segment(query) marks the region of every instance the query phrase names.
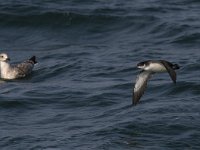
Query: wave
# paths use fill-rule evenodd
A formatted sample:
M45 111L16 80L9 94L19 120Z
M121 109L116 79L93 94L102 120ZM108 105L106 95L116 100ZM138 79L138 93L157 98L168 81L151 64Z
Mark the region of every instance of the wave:
M190 44L199 43L200 33L191 33L187 35L183 35L175 39L172 43L181 44L185 44L183 45L188 44Z
M0 11L0 19L5 21L0 22L0 25L9 26L21 26L19 27L26 26L31 26L35 27L42 26L50 26L63 27L75 25L85 25L83 24L91 25L95 24L96 25L107 25L111 24L114 25L119 24L119 22L126 22L130 23L127 25L135 24L139 23L139 24L143 23L147 21L155 21L156 17L149 15L143 16L145 15L135 15L125 16L113 14L90 13L74 12L66 12L54 11L40 12L34 13L36 12L30 13L16 13L4 12Z
M0 108L9 109L15 108L16 109L29 109L32 107L29 107L33 104L30 102L28 102L20 100L2 100L0 103Z

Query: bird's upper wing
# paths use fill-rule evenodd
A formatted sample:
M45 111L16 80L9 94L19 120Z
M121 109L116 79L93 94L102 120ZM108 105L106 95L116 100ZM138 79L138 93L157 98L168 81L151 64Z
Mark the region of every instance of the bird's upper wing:
M168 72L173 82L176 83L176 73L173 69L168 63L168 62L162 60L161 62L164 66Z
M15 65L13 68L17 75L17 77L23 77L31 73L32 70L34 66L34 64L29 62L30 61L25 61L25 62Z
M141 71L139 75L137 76L135 85L133 91L133 96L132 101L133 105L136 105L139 101L145 90L147 86L147 82L150 77L151 77L152 73L153 72L145 71Z

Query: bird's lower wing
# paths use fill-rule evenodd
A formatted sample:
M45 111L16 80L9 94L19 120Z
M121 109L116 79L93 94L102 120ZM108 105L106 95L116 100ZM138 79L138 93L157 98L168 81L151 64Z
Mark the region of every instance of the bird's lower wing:
M144 93L145 90L147 86L148 79L151 77L152 73L147 71L141 71L139 75L137 76L135 85L133 90L133 94L132 101L133 105L136 105L139 101L141 97Z

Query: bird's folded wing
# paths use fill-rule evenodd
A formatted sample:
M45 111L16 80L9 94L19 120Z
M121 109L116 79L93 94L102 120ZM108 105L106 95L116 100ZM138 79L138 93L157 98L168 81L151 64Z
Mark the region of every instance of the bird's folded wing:
M25 62L21 63L15 66L14 69L17 73L18 78L19 77L23 77L31 73L31 72L33 68L33 64L32 64L28 62Z
M145 90L147 86L147 82L149 78L150 78L152 73L147 71L141 71L143 72L139 72L141 73L137 76L135 85L133 91L133 97L132 99L133 105L136 105L139 101L141 97L144 93Z
M160 62L164 65L164 66L168 72L173 82L176 83L176 73L173 69L167 62L163 61Z

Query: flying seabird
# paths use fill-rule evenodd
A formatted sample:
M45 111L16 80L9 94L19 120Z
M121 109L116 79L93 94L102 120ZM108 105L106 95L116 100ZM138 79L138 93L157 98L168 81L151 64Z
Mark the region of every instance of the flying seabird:
M6 79L14 79L21 78L25 77L31 73L34 66L37 62L36 61L36 57L34 56L27 60L21 63L13 65L9 64L10 59L7 54L3 53L1 53L0 56L0 64L1 78Z
M180 68L179 65L170 63L170 62L163 60L149 60L147 61L141 62L137 64L137 67L143 70L139 73L139 74L136 79L136 82L133 91L133 96L132 101L133 105L136 105L139 101L145 90L147 85L147 82L152 75L152 74L157 73L168 72L173 82L176 83L176 74L175 70Z

